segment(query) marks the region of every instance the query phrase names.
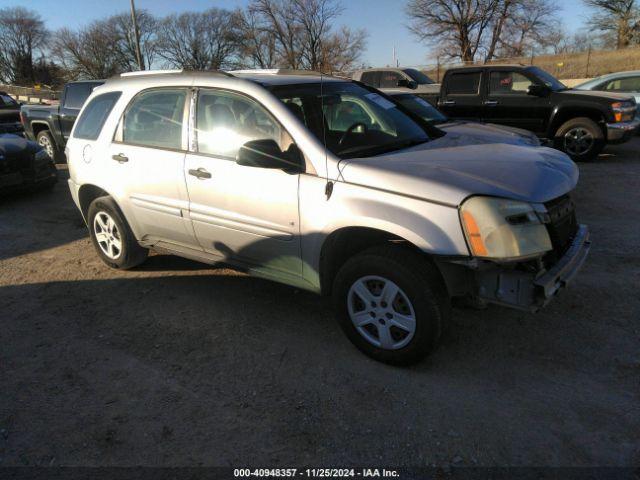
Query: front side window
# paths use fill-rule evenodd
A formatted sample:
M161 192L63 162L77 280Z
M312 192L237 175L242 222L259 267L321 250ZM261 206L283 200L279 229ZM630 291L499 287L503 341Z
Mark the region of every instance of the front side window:
M86 107L77 121L73 136L80 139L93 140L97 139L103 126L113 107L121 95L121 92L110 92L94 97Z
M532 74L543 82L549 88L554 91L560 91L568 89L566 86L552 75L547 72L546 71L534 66L535 67L527 67L526 71Z
M447 81L447 94L477 94L481 76L481 72L462 72L450 74Z
M532 85L532 81L525 76L517 72L509 71L493 71L490 73L489 88L489 94L494 95L525 94L527 95L528 87Z
M408 75L413 80L420 85L432 84L436 83L432 79L422 72L418 70L414 69L404 69L403 72Z
M273 139L284 152L289 148L292 142L287 134L265 109L254 100L239 94L224 91L203 89L199 92L196 109L196 126L197 152L235 159L241 146L249 141L256 140Z
M185 89L167 89L152 89L137 95L126 110L123 118L122 141L130 144L160 148L177 149L182 149L182 133L185 101L187 93Z
M341 158L367 157L397 150L428 141L429 138L424 128L401 110L394 102L377 93L350 82L325 82L322 86L318 83L273 86L271 90L306 126L329 151Z

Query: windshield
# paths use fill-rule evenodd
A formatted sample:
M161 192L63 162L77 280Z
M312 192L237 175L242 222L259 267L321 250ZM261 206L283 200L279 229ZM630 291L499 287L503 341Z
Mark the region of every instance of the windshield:
M403 72L410 76L414 81L420 85L429 84L434 84L435 82L425 74L415 69L409 69L404 69Z
M322 86L322 96L320 83L276 86L272 91L307 127L332 153L341 158L368 157L426 142L429 138L424 128L404 112L393 102L378 94L353 83L327 81Z
M526 70L532 73L538 78L544 82L546 86L550 88L555 91L565 90L569 88L567 87L552 75L545 71L537 67L530 67Z
M409 94L392 95L396 101L409 110L417 115L430 124L435 125L448 121L447 117L430 104L425 100L417 96Z

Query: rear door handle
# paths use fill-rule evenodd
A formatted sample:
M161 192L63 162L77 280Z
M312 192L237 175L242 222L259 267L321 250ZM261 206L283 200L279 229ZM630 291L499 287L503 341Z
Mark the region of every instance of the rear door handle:
M489 106L494 106L498 105L499 102L494 100L488 100L484 102L484 105Z
M201 167L197 169L189 169L188 172L190 175L194 176L199 179L210 179L211 177L211 173L210 173L205 169Z
M120 163L124 163L129 161L129 159L128 157L121 153L120 154L112 155L112 159Z
M446 100L442 102L442 105L454 105L457 103L453 100Z

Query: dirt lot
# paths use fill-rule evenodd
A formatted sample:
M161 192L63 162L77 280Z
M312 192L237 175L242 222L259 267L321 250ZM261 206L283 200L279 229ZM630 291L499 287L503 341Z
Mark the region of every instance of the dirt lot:
M640 465L640 138L631 143L611 149L595 163L581 165L581 182L575 194L580 220L592 226L593 251L577 281L544 311L535 315L494 307L482 311L455 309L453 324L440 349L426 361L410 369L393 368L371 361L351 346L334 323L328 301L292 288L167 256L154 256L142 267L132 272L111 271L98 260L63 180L52 193L16 196L0 203L0 465L109 465L342 466L346 464L377 465Z

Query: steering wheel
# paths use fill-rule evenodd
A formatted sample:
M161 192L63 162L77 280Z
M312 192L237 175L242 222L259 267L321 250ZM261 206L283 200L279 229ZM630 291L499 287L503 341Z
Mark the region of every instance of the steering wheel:
M356 122L348 127L348 128L343 134L340 139L338 143L338 145L342 146L342 145L346 139L350 136L357 127L362 126L366 134L368 130L367 125L361 122Z

